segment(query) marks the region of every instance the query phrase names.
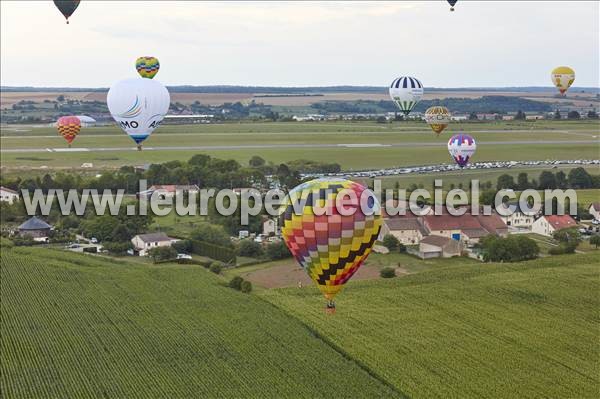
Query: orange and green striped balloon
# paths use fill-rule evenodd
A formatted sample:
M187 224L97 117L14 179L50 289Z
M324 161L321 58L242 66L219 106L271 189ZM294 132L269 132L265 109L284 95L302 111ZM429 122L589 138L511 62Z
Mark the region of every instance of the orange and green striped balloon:
M146 78L152 79L158 72L160 68L160 63L156 57L146 56L142 56L144 57L139 57L136 61L136 69L141 77Z
M81 123L79 118L75 116L64 116L59 118L57 122L57 129L59 133L68 143L69 147L73 141L79 133L81 128Z
M364 262L368 256L379 234L382 224L380 205L373 193L360 184L346 179L320 178L300 185L291 191L286 198L286 203L281 215L282 235L287 246L297 261L316 284L328 301L328 310L334 309L333 299Z

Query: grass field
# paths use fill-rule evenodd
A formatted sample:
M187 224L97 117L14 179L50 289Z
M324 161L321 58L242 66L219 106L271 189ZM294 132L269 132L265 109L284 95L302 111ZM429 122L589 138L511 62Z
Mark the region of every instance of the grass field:
M473 135L480 145L473 161L500 160L592 159L598 158L598 145L575 143L581 140L598 140L600 129L596 123L587 121L571 122L538 121L532 122L457 123L437 138L424 123L409 122L405 123L381 124L364 122L280 123L236 123L205 125L166 125L157 130L144 144L148 151L110 151L114 147L134 148L133 142L115 126L86 128L73 143L73 148L88 148L89 152L64 152L66 144L51 127L4 126L0 128L2 150L19 149L43 149L43 152L2 153L2 169L55 168L79 167L83 162L92 162L97 169L189 158L200 152L223 158L233 158L245 164L252 155L260 155L268 161L279 163L299 159L307 159L339 163L345 170L377 168L450 162L446 147L447 140L452 132L465 131ZM217 146L224 147L204 150L175 150L166 148L174 146L184 147L197 146ZM278 148L280 146L309 145L314 147ZM379 147L351 147L358 144L379 145ZM520 144L524 141L540 141L540 144ZM561 142L556 144L544 144L544 140ZM392 145L415 144L410 147L396 147ZM108 148L108 151L94 151L94 148ZM486 142L507 143L485 145Z
M409 397L504 398L529 397L596 398L600 384L600 350L598 346L600 256L596 254L557 257L517 264L476 264L447 266L392 280L355 282L339 295L337 314L332 318L324 314L322 297L317 290L284 289L261 291L260 295L305 322L336 345L390 382Z
M42 249L3 249L1 261L1 362L0 390L5 398L62 397L137 397L141 398L176 397L356 397L366 394L382 397L398 397L397 392L339 353L312 333L300 322L254 296L240 293L223 286L218 278L201 267L185 267L177 265L149 266L117 263L92 257Z

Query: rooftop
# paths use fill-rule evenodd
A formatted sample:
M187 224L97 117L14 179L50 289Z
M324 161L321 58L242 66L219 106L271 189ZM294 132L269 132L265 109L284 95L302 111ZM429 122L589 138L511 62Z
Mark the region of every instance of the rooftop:
M558 230L566 228L575 227L577 223L571 216L567 215L548 215L544 217L551 226L556 230Z
M139 234L138 237L144 242L160 242L169 241L173 240L173 239L169 237L163 232L159 232L155 233Z
M0 186L0 190L3 191L18 195L18 192L9 188L3 187L5 186Z
M51 229L52 227L44 221L34 216L35 217L33 217L26 221L17 228L20 230L44 230Z

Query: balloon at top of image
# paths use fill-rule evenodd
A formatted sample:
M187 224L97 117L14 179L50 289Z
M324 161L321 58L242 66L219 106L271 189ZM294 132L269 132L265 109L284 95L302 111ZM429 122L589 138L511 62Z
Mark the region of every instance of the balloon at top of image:
M361 184L341 178L320 178L299 185L289 192L281 216L282 235L285 243L296 260L318 287L328 301L327 311L332 313L334 308L333 299L343 286L355 273L367 258L379 234L382 224L382 220L379 203L373 193Z
M54 4L62 14L63 14L66 19L66 23L68 24L69 22L69 18L74 12L77 8L79 6L80 0L54 0Z
M160 68L160 63L156 57L148 56L138 57L135 64L137 71L142 78L146 78L151 79L157 74Z
M150 136L155 129L160 125L169 108L170 102L170 96L168 91L160 82L148 79L130 78L115 83L109 90L107 96L107 105L110 113L121 129L127 133L132 140L138 145L138 149L141 149L141 143Z
M565 94L569 88L573 83L575 79L575 71L571 68L567 66L559 66L552 70L551 75L551 79L553 83L559 90L561 94Z
M389 94L392 100L403 113L407 116L423 96L424 90L422 83L417 78L404 76L394 80L390 86L389 90Z

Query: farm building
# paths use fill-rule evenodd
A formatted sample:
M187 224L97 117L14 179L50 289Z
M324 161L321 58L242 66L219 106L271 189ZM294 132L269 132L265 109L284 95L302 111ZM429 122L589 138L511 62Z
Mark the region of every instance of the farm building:
M34 216L22 224L18 228L19 234L23 236L28 235L32 237L36 241L47 241L49 234L53 227L44 221Z
M9 202L7 203L11 204L15 201L18 200L19 196L18 192L14 190L1 186L0 187L0 201L5 202Z
M416 217L406 216L408 217L397 217L385 219L381 229L380 236L381 240L385 235L390 234L397 238L399 242L405 245L411 245L418 244L427 233L422 223L422 220Z
M419 246L419 256L423 258L444 257L460 256L462 251L462 245L459 241L440 236L431 235L421 239Z
M144 196L150 198L157 191L158 198L161 199L174 198L177 192L188 194L192 193L197 194L199 193L200 189L197 185L153 185L147 190L137 193L137 197Z
M151 248L170 246L174 243L178 241L177 239L168 237L165 233L161 232L155 233L141 234L134 236L131 240L135 250L140 256L146 256Z
M594 219L599 220L600 220L600 202L595 202L597 203L592 203L589 207L589 211L590 215L592 215Z
M534 222L532 226L532 232L538 234L546 236L552 237L555 231L567 228L576 227L577 225L576 221L572 217L568 215L549 215L541 217Z

